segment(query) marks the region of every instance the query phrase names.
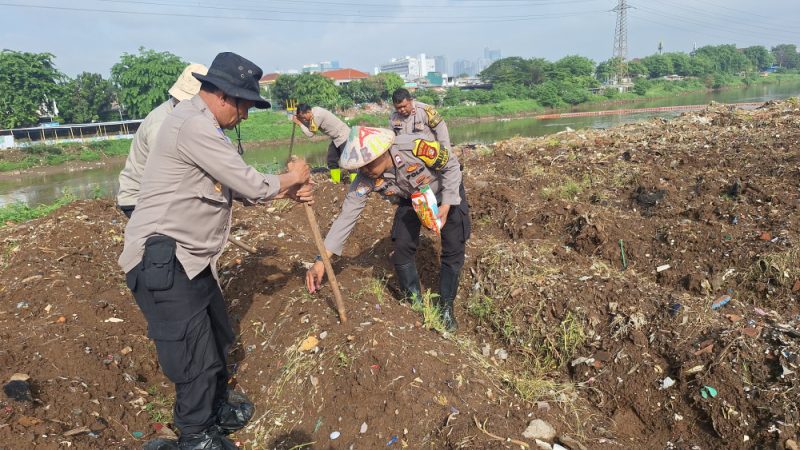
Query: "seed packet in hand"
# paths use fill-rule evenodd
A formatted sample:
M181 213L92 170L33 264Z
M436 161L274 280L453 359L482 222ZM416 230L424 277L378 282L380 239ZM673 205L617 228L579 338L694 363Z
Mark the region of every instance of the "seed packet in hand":
M419 218L422 225L440 235L441 225L441 221L438 217L439 212L436 198L429 185L423 185L418 192L412 194L411 199L412 205Z

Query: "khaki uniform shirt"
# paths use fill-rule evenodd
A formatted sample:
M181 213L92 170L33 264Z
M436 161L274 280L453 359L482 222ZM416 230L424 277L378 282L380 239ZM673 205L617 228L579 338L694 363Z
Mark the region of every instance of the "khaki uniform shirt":
M124 167L119 176L119 189L117 197L117 204L121 206L133 206L137 204L144 167L158 131L163 121L178 102L175 98L170 98L154 109L148 114L140 125L132 141L130 151Z
M448 148L424 141L420 135L402 135L397 137L389 152L394 163L392 168L380 177L374 180L359 174L353 182L344 200L341 212L332 225L325 239L325 248L335 254L341 255L344 243L352 231L358 218L365 207L369 193L376 192L388 200L395 203L402 199L408 199L423 185L428 184L436 195L439 204L458 205L462 202L459 191L462 180L462 174L457 157Z
M332 139L336 147L339 147L347 141L350 131L350 127L335 115L326 109L319 107L312 107L312 121L308 128L301 124L300 127L303 133L308 137L312 137L316 131L320 131Z
M147 237L157 234L170 236L177 241L176 255L191 280L209 265L217 278L216 262L221 254L229 233L232 199L237 196L255 203L274 197L280 190L280 181L277 175L263 175L245 163L223 131L201 97L197 95L190 100L181 102L164 120L146 164L138 205L126 228L124 249L118 261L123 270L127 273L141 262Z
M421 135L427 140L434 140L440 142L446 149L451 149L451 145L448 128L440 114L431 106L415 100L413 100L413 112L407 117L403 117L395 111L390 117L389 124L390 128L398 135L412 134Z

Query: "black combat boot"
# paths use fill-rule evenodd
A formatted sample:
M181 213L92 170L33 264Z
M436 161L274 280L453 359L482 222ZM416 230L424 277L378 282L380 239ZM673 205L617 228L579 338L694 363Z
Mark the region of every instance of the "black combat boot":
M178 450L238 450L237 446L223 434L219 427L214 426L202 432L190 434L182 435L178 441Z
M245 427L254 414L254 405L243 393L230 389L227 394L227 401L222 401L216 410L217 424L223 434L230 434Z
M440 295L437 302L445 329L449 332L456 332L458 325L454 313L454 301L457 293L459 281L459 273L448 267L442 266L440 272Z
M422 301L420 282L415 263L408 263L410 264L395 265L395 270L402 294L406 300L415 305Z

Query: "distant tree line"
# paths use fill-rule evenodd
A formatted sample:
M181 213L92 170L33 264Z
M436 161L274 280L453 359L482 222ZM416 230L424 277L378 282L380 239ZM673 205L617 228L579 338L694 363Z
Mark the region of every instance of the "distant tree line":
M111 79L104 79L100 74L84 72L71 79L57 69L51 53L34 53L0 50L0 128L35 126L41 117L54 116L57 104L59 121L73 123L142 118L168 97L167 91L188 62L171 53L140 48L137 54L123 54L111 70ZM439 105L447 105L495 103L511 99L532 99L546 107L586 102L592 95L590 91L609 78L618 61L611 60L596 64L586 57L571 55L553 62L540 58L509 57L496 61L480 73L480 77L494 86L489 90L464 90L452 87L443 94L422 90L416 95L420 100ZM753 73L776 64L780 70L800 70L800 56L794 44L781 44L769 50L761 46L738 49L733 45L705 46L689 54L677 52L653 55L627 62L627 71L636 80L635 93L644 94L655 79L672 74L700 79L709 87L720 86L729 77L743 73ZM289 99L333 109L368 103L387 101L395 89L403 85L403 81L397 74L383 73L340 86L319 74L281 75L267 93L279 107Z
M455 105L470 101L478 104L493 103L509 99L533 99L542 106L551 107L585 102L591 97L590 88L600 88L601 83L610 80L619 62L612 59L595 65L594 61L581 56L569 56L553 62L540 58L525 59L518 57L503 58L493 63L479 74L480 79L493 85L491 90L464 90L456 88L448 89L443 96L425 96L428 100L444 105ZM671 75L699 78L709 88L718 87L735 75L743 73L752 75L775 64L782 70L795 70L800 68L800 57L794 44L781 44L769 50L762 46L755 46L739 49L734 45L704 46L689 54L678 52L652 55L626 62L627 73L635 80L634 92L641 95L652 85L652 80ZM612 97L617 91L608 90L607 94Z
M285 105L287 100L291 99L314 106L320 106L330 109L341 109L364 103L377 103L389 100L394 90L404 85L403 79L395 73L382 73L360 80L355 80L337 87L334 81L317 73L305 73L303 74L287 74L279 75L275 83L266 94L281 105Z

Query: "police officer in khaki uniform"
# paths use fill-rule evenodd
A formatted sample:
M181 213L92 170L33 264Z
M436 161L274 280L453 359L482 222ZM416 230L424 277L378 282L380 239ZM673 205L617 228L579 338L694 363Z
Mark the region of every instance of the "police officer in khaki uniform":
M412 99L409 91L403 88L399 88L391 95L395 111L390 117L389 124L396 135L412 134L421 135L427 140L436 140L446 149L451 149L451 145L448 128L444 120L434 107Z
M124 249L118 262L126 273L126 281L148 323L148 337L154 340L160 366L175 387L174 422L181 434L178 441L153 440L144 449L233 450L237 448L225 435L243 427L253 414L252 404L240 401L233 402L227 390L226 355L235 338L218 281L216 263L222 252L230 229L232 201L238 199L253 204L276 198L289 197L299 201L311 201L310 170L302 159L289 163L288 172L280 175L264 175L247 165L222 129L233 129L247 117L250 107L269 108L271 104L259 95L258 81L262 74L261 69L240 55L225 52L216 56L206 75L193 74L201 83L200 93L190 100L181 102L164 120L146 164L136 210L126 228Z
M151 111L145 118L137 130L132 141L130 151L124 167L119 176L119 190L117 195L118 207L129 219L137 203L144 167L151 149L154 144L158 130L169 112L181 101L190 99L197 94L200 88L200 83L191 73L207 74L207 67L201 64L189 64L168 91L170 98Z
M458 328L452 305L457 293L460 272L464 263L465 245L471 234L471 220L462 180L462 173L456 156L438 142L425 140L419 135L395 135L390 130L366 127L353 127L340 160L340 166L349 169L358 169L359 173L346 195L341 211L325 238L325 246L329 255L341 255L344 244L366 204L368 194L375 192L397 205L391 235L395 250L391 257L402 292L413 301L421 300L420 283L414 257L419 243L421 224L409 198L427 184L435 194L439 207L439 218L442 224L441 233L442 242L439 293L437 301L444 324L450 332ZM307 287L312 294L319 288L324 274L324 267L319 257L306 276Z
M333 176L334 170L339 170L339 159L350 132L350 127L330 111L321 107L311 107L304 103L297 105L296 115L291 118L296 124L300 126L301 131L308 137L313 137L316 132L320 132L331 138L327 153L327 166ZM332 176L336 183L339 181Z

